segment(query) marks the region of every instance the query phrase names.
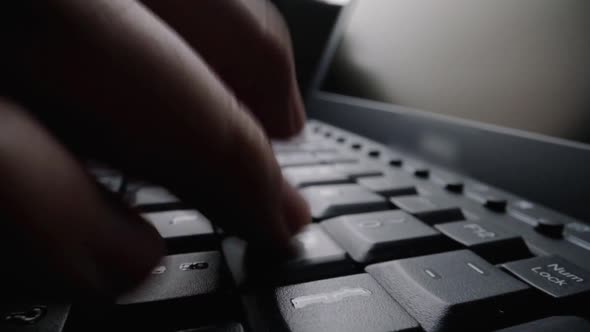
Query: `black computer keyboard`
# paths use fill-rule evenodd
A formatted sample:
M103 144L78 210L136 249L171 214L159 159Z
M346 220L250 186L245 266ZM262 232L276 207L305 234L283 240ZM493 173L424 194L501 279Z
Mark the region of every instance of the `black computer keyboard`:
M142 286L118 298L116 303L74 303L30 297L0 303L0 331L362 331L366 332L397 331L590 331L590 230L590 226L497 188L418 160L356 135L312 120L304 136L289 142L273 142L274 151L288 181L298 188L310 205L313 223L292 240L298 256L283 262L266 261L249 251L245 242L216 228L200 213L189 208L163 188L126 178L116 171L94 168L97 180L110 190L121 194L155 226L166 242L169 252Z

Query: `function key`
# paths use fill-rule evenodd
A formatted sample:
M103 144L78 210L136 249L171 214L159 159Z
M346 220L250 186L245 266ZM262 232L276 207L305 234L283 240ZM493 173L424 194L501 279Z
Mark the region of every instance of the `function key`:
M524 241L519 235L506 230L492 222L481 220L476 222L472 221L464 221L454 222L437 225L434 227L447 236L491 262L496 264L502 262L530 257L530 255Z
M332 132L328 131L327 130L324 134L324 137L329 138L333 136Z
M507 263L501 266L525 282L540 290L554 298L578 298L583 295L587 301L590 291L590 273L562 258L557 256L543 256Z
M450 241L446 241L443 235L434 229L402 211L385 211L344 216L323 221L321 225L349 254L356 262L364 264L398 258L403 258L440 251L449 247Z
M346 141L346 137L342 136L339 137L335 140L339 143L345 143Z
M426 331L475 331L486 330L509 323L506 319L517 313L521 313L522 306L530 307L531 295L530 287L507 274L468 250L462 250L394 261L367 266L366 271L378 281L390 294L398 302L415 318Z
M309 187L305 188L300 191L302 195L307 201L310 207L312 217L315 219L322 219L339 215L357 213L388 209L387 201L382 197L376 194L370 192L358 185L354 184L344 184L340 185L329 185Z
M278 288L275 292L273 301L267 301L278 304L279 318L278 326L286 326L289 331L328 331L351 332L363 331L368 332L395 331L403 332L420 331L417 322L409 315L367 274L359 274L351 276L322 280ZM283 330L276 327L267 330ZM269 317L273 317L273 313L269 313ZM268 310L275 311L275 307Z

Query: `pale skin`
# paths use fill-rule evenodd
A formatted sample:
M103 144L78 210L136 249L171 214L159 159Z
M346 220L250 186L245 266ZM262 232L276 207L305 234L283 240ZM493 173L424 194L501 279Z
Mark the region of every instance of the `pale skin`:
M87 157L97 159L131 174L163 185L226 229L274 251L284 250L290 237L310 220L306 204L296 191L284 181L269 144L268 137L287 138L301 132L305 119L302 101L296 84L288 34L282 19L269 3L259 0L52 0L48 1L23 1L1 5L3 50L0 56L0 166L0 219L4 225L0 250L10 253L4 261L15 266L15 281L31 270L31 259L43 273L43 279L59 287L89 294L113 295L140 282L158 262L164 252L164 246L156 231L134 212L98 187L80 161Z

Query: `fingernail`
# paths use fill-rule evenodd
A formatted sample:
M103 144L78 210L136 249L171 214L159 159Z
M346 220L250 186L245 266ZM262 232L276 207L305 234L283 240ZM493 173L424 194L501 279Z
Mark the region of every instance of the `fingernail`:
M311 218L308 204L304 199L287 181L283 180L282 191L282 210L283 216L291 235L295 234L311 221Z

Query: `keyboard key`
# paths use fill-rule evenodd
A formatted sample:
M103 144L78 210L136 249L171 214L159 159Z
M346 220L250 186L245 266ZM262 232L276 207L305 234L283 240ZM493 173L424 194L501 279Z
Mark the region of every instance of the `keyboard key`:
M555 316L546 318L496 331L497 332L581 332L590 331L590 322L582 318L573 316Z
M386 211L343 216L323 221L321 225L349 254L357 262L363 264L391 259L409 257L428 253L437 252L450 247L450 243L439 232L408 214L402 211Z
M354 273L355 267L352 261L348 257L345 251L326 234L319 225L313 224L308 226L301 232L292 238L292 244L295 251L294 255L290 257L276 257L273 253L263 252L242 240L234 237L225 238L222 243L222 248L235 284L242 289L249 289L266 288L273 285L282 285L328 278Z
M502 267L509 271L527 283L555 298L559 298L580 297L585 296L587 300L590 293L590 273L562 258L557 256L542 256L503 264Z
M351 163L358 162L358 158L335 151L328 151L324 152L318 152L314 155L323 163Z
M182 204L177 197L176 197L164 188L152 186L143 186L136 190L132 195L133 205L139 209L146 212L158 211L182 208Z
M379 167L366 163L351 163L347 164L343 164L333 165L333 169L337 172L347 175L349 178L354 179L369 176L374 176L383 174L383 170Z
M69 304L43 300L30 300L20 299L13 302L4 297L0 306L0 331L9 332L23 332L28 331L51 332L56 332L65 331L71 306Z
M434 224L461 220L465 219L462 211L457 204L448 199L438 195L433 195L431 196L403 196L390 198L392 203L399 208L415 216L419 219L429 224Z
M108 190L115 193L123 193L124 189L124 185L123 187L124 181L123 176L119 174L112 174L114 175L109 175L99 176L96 178L97 182L103 186Z
M470 331L487 330L508 323L513 313L520 313L522 306L531 307L530 287L505 273L468 250L456 251L388 262L368 266L366 270L372 276L415 318L426 331Z
M329 165L320 165L318 166L310 166L288 167L283 170L283 174L290 184L297 188L316 185L333 184L347 183L351 181L347 175L334 170L333 166Z
M357 332L408 331L419 331L419 325L367 274L356 275L312 282L278 288L275 292L275 300L278 306L281 320L280 325L285 325L290 332L321 331Z
M477 222L473 221L464 221L454 222L437 225L434 227L447 236L475 252L480 256L493 263L497 263L529 257L530 254L522 238L517 234L504 229L490 221L478 220Z
M531 202L521 200L509 205L508 211L513 217L534 227L536 231L551 237L559 237L563 234L565 219L558 215Z
M357 180L358 184L368 189L381 195L390 197L395 196L417 195L416 184L416 180L404 173L398 172L394 173L391 173L385 176L380 176L364 177Z
M310 152L301 152L297 151L295 152L282 152L275 154L278 163L281 167L309 165L320 164L321 160L317 156Z
M307 201L310 207L312 217L315 219L321 219L339 215L365 212L388 209L387 201L382 197L367 190L355 184L344 184L342 185L332 185L309 187L301 190L301 194Z
M211 250L216 248L216 239L214 230L210 222L202 215L198 212L193 210L179 210L175 211L158 212L143 214L143 217L151 223L157 229L159 233L166 242L169 254L173 254L198 251L203 250Z
M469 183L465 188L465 195L469 198L483 205L489 209L498 212L503 212L506 210L507 202L507 198L500 193L486 185L481 184L477 183Z
M590 250L590 225L585 224L578 222L572 222L574 223L569 223L565 226L564 233L565 239L572 243L573 243L585 249Z
M244 329L242 325L238 323L228 323L224 324L211 326L209 326L193 329L183 330L177 332L244 332Z
M293 238L294 247L298 250L295 257L287 261L281 268L283 275L277 278L283 282L293 283L314 280L342 275L353 271L354 267L352 263L347 257L346 252L327 235L324 232L319 225L311 224Z
M159 265L154 268L150 276L137 288L119 297L116 302L114 320L124 326L149 326L151 330L174 327L178 326L179 328L195 326L195 321L219 319L228 319L235 310L233 303L228 295L228 290L220 253L215 251L183 254L167 256L163 258Z

